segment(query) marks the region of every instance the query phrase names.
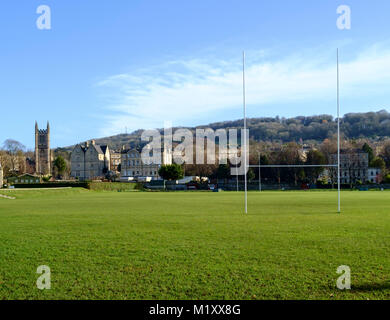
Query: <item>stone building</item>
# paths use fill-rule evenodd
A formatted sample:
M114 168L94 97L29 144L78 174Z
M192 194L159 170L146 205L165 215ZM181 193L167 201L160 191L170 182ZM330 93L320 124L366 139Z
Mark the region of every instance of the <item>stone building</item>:
M141 156L141 150L135 149L126 149L124 146L121 153L121 181L148 181L161 179L158 172L162 164L147 164L143 163ZM172 155L170 152L166 152L162 151L162 159L161 163L165 165L172 164Z
M46 130L38 128L38 125L36 121L35 126L35 173L41 175L47 175L51 174L51 164L52 160L50 146L50 126L48 121Z
M121 154L120 152L116 152L110 151L110 161L111 171L117 172L121 163Z
M0 188L4 187L3 186L3 169L1 163L0 164Z
M71 154L71 177L76 178L80 180L85 180L98 179L103 178L110 169L110 151L108 145L97 145L94 140L83 144L79 144L75 146Z
M382 169L380 168L375 168L372 167L368 168L368 182L373 183L380 183L382 180L382 176L381 178L382 173Z
M340 155L340 178L342 184L354 184L359 181L366 184L368 177L368 168L369 166L368 153L361 150L341 150ZM333 164L337 164L337 154L331 155L331 160ZM338 170L332 170L335 172Z

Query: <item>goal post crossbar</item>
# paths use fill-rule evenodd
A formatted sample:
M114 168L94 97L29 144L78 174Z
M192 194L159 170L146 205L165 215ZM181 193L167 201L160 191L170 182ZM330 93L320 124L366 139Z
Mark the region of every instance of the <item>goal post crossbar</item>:
M327 167L332 167L336 168L339 166L336 164L329 164L327 165L250 165L247 167L252 168L302 168L309 167L307 168L314 167L320 167L318 168Z
M337 47L337 164L327 165L266 165L262 166L260 160L260 152L259 155L259 165L250 165L249 167L259 168L259 189L261 192L261 168L287 168L322 167L337 168L338 201L338 213L341 213L341 180L340 151L340 90L339 67L339 50ZM247 197L247 171L248 167L247 160L247 142L246 131L247 125L246 120L246 103L245 76L245 52L243 52L243 94L244 136L244 164L245 172L244 176L245 182L245 213L248 214Z

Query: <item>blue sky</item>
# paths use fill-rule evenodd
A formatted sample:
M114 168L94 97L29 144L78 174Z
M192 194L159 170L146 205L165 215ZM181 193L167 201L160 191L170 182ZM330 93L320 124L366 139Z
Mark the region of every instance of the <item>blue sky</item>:
M161 1L138 0L94 1L4 0L1 7L0 32L0 102L1 112L0 143L8 138L17 139L30 148L34 145L34 124L36 119L42 128L50 120L52 133L52 147L65 146L93 138L116 134L143 128L163 127L165 121L172 121L174 125L188 126L241 118L241 53L245 49L247 57L247 100L249 117L335 114L335 48L340 47L342 113L389 110L390 60L390 2L386 0L361 1L307 0L288 1L284 0L263 1L259 0L181 0ZM48 5L51 9L52 30L39 30L36 26L36 10L39 5ZM351 30L339 30L336 26L337 15L336 10L339 5L349 5L352 13Z

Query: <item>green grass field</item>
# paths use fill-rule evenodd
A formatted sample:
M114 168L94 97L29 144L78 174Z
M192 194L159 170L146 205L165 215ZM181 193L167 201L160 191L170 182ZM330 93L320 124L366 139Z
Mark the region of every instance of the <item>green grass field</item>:
M68 190L4 191L0 193L15 196L16 200L0 199L0 299L390 299L390 192L342 192L343 215L337 215L337 193L330 191L249 193L249 215L243 215L243 193L177 192L173 193L125 192L100 192L77 189ZM352 291L341 291L336 288L337 268L341 265L349 265L352 271ZM36 288L36 268L42 264L51 267L51 290L41 291Z

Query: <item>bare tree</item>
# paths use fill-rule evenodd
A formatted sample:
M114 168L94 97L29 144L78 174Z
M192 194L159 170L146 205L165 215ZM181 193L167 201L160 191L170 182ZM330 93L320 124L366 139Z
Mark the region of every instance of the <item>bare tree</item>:
M25 167L24 161L21 160L24 158L24 152L26 148L23 144L18 141L11 139L7 139L3 144L4 149L10 157L10 170L14 172L18 170L23 170Z

